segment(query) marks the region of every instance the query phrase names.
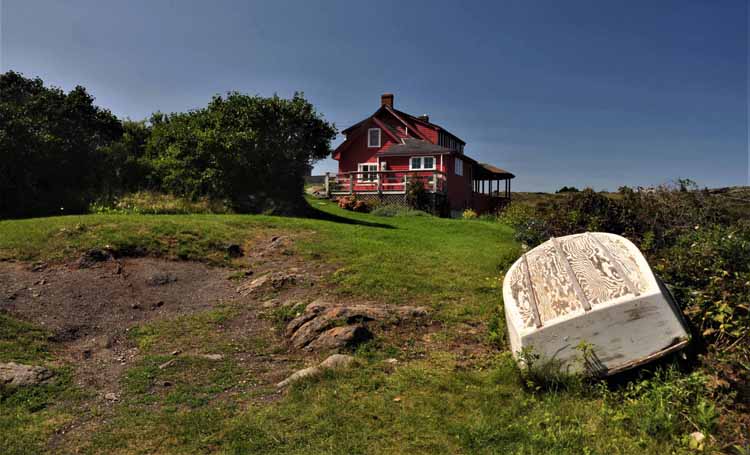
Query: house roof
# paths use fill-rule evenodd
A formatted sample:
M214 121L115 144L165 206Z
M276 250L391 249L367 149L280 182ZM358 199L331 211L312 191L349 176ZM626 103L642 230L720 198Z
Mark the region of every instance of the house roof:
M426 154L441 155L454 153L454 150L422 140L411 138L403 138L402 143L394 145L376 154L378 156L404 156Z
M343 134L347 134L360 126L369 119L375 117L380 113L384 111L389 113L400 121L406 123L408 126L408 122L417 123L430 127L434 129L443 131L465 145L466 142L444 128L436 124L388 106L382 106L370 116L341 131ZM414 133L424 138L416 129ZM414 125L410 125L412 129Z
M510 179L515 178L515 175L505 170L489 164L485 163L479 163L475 168L474 178L479 180L500 179Z

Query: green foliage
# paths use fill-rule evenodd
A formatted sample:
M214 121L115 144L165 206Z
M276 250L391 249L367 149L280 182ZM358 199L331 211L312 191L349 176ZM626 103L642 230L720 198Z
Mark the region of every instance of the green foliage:
M546 358L537 353L531 346L526 346L516 354L519 361L521 383L529 392L557 392L563 390L577 390L581 388L583 376L579 374L568 371L560 360L553 358Z
M103 161L100 178L101 182L101 191L97 199L106 201L124 192L134 192L148 188L158 188L158 182L153 181L153 164L146 155L146 146L151 134L151 127L146 121L136 121L126 120L122 122L123 134L120 138L102 149Z
M428 194L423 181L415 177L413 177L407 181L405 191L405 199L408 206L413 209L418 210L428 210Z
M706 387L707 377L701 373L697 372L685 375L672 368L658 371L652 377L630 382L623 390L609 391L603 388L599 391L604 395L606 405L603 411L612 420L626 425L645 436L669 439L674 439L679 435L698 430L710 435L716 430L719 416L717 408L707 401L708 392Z
M555 192L559 194L562 193L566 193L579 192L579 189L573 186L569 187L567 186L564 186Z
M298 212L303 205L304 174L313 160L324 158L329 153L331 140L335 137L335 128L323 120L310 103L299 93L289 100L277 97L265 98L230 92L226 97L215 96L207 107L185 113L155 114L151 117L152 132L147 145L147 154L153 165L155 178L163 190L173 194L192 198L203 197L231 201L235 210L243 212Z
M97 202L90 204L89 213L106 214L222 214L233 213L228 201L221 201L213 200L203 197L193 200L166 194L148 191L141 191L116 197L109 202Z
M45 87L41 79L28 79L13 71L0 74L0 217L18 217L35 215L76 213L84 211L101 187L100 171L107 168L101 151L122 135L122 125L109 111L95 106L92 98L81 85L66 93L58 88Z

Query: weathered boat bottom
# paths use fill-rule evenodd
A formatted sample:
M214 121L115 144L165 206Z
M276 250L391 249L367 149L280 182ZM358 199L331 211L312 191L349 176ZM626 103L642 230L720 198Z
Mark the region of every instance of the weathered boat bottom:
M640 251L624 237L606 233L584 233L549 240L523 255L506 274L503 290L509 338L514 355L528 348L543 359L557 363L568 372L584 372L597 376L609 376L643 364L682 348L689 342L689 332L678 306L667 288L657 279Z
M601 376L606 377L614 375L633 368L636 368L673 353L678 351L686 347L690 341L689 339L677 339L675 343L665 348L643 358L634 360L626 363L614 368L607 369Z

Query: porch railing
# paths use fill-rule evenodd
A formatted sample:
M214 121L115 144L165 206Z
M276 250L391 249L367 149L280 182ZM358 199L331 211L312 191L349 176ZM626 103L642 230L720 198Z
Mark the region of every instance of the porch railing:
M362 193L405 194L409 181L415 181L421 184L427 192L445 194L447 190L447 178L445 173L433 170L424 171L355 171L326 176L326 186L328 194L339 195Z

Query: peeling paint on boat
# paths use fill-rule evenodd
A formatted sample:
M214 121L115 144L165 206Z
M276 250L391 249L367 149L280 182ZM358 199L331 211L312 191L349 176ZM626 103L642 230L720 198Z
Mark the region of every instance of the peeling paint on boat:
M605 233L585 233L551 239L526 253L510 268L504 280L503 296L510 343L515 356L526 346L547 359L555 359L571 371L588 369L597 374L607 375L633 367L684 347L689 342L689 335L680 311L668 291L658 280L640 251L629 241L621 236ZM577 348L582 342L591 347L587 360Z

